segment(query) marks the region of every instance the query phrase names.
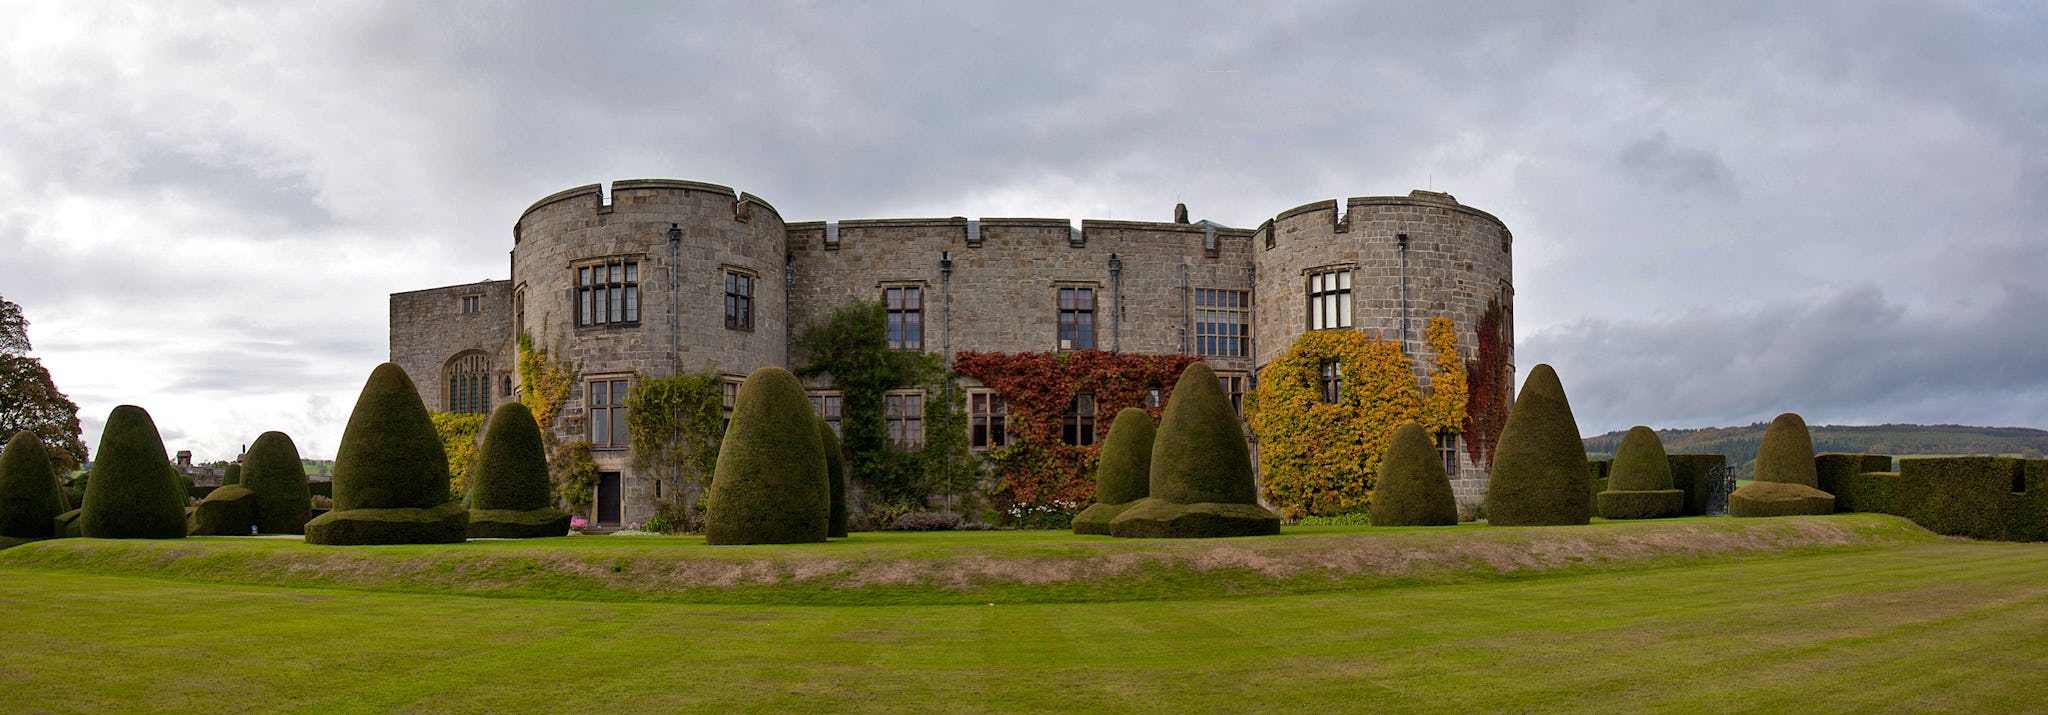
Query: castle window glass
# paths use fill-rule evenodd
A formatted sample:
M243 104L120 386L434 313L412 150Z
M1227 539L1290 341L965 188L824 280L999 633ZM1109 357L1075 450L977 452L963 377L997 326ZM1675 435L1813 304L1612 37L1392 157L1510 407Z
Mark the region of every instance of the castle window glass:
M1323 361L1320 366L1320 374L1321 398L1324 403L1336 404L1341 400L1343 377L1340 363L1336 361Z
M1096 403L1092 393L1080 393L1075 397L1063 419L1062 442L1069 445L1080 446L1093 445L1096 439Z
M1352 277L1349 268L1315 273L1309 275L1308 290L1308 329L1314 330L1337 328L1348 328L1352 326Z
M756 280L754 276L738 271L728 270L725 274L725 323L728 330L752 330L754 324L753 317L753 306Z
M461 314L472 314L481 312L481 302L482 296L478 295L470 295L460 297Z
M915 286L884 288L884 300L886 312L888 345L890 349L922 350L922 288Z
M576 298L577 326L605 326L636 325L640 320L640 302L637 263L632 261L611 261L577 268Z
M920 392L901 392L885 394L884 416L886 433L891 444L900 448L914 450L923 447L923 435L924 395Z
M1220 385L1227 396L1238 416L1243 418L1243 399L1246 389L1246 376L1239 374L1219 374L1218 378Z
M836 393L811 394L809 398L814 414L826 421L836 435L843 436L841 425L843 417L843 395Z
M1058 290L1058 349L1063 350L1086 350L1095 348L1095 289L1082 287L1063 287Z
M590 443L597 448L615 448L628 446L630 439L630 432L627 423L627 407L628 381L624 379L602 379L591 381L588 386L587 399L589 406L587 423Z
M1195 289L1194 294L1194 318L1197 354L1205 356L1232 357L1248 356L1249 291L1206 289Z
M1455 478L1458 474L1457 438L1460 436L1456 433L1441 433L1436 436L1438 450L1443 463L1446 475Z
M488 356L480 352L471 351L462 354L451 360L447 367L447 379L446 408L449 412L483 414L489 410L491 366Z
M975 448L999 448L1008 446L1006 423L1006 406L1000 394L992 392L971 392L968 396L970 420L970 447Z

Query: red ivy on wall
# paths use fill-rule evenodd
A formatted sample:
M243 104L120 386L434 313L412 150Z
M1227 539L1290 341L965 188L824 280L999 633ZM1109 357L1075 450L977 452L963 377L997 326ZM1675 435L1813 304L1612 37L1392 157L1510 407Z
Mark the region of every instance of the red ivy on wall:
M1507 367L1505 311L1498 298L1490 300L1476 327L1477 343L1476 359L1467 362L1466 370L1469 386L1463 430L1470 458L1490 470L1494 447L1504 427L1509 408L1510 378Z
M1062 501L1078 509L1094 499L1093 474L1102 443L1116 414L1127 407L1143 407L1156 421L1182 370L1200 359L1194 356L1118 353L1091 351L1001 354L962 351L955 356L954 371L976 379L1001 394L1006 406L1009 446L988 455L1003 477L1004 495L1011 503L1028 506L1055 506ZM1062 440L1063 419L1077 394L1092 393L1096 404L1096 444L1085 446L1066 445ZM1160 407L1148 406L1147 399L1152 388L1160 389Z

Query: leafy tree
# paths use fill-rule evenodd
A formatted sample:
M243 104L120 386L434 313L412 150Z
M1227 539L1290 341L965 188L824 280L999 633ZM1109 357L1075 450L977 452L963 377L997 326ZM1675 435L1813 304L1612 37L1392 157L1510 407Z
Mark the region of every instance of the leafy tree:
M53 470L60 475L67 475L89 459L89 452L82 440L82 430L77 416L78 406L55 386L47 370L37 358L26 356L31 347L27 332L27 321L19 305L0 297L0 442L10 439L14 433L25 430L36 434L47 447Z

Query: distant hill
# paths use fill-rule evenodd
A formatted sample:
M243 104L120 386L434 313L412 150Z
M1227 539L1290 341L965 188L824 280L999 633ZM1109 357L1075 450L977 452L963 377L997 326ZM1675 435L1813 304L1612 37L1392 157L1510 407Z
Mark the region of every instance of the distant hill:
M1816 453L1836 452L1914 456L1943 455L1996 455L2041 458L2048 455L2048 431L2028 428L1984 427L1945 425L1888 424L1873 426L1816 426L1810 428ZM1717 453L1725 455L1742 480L1753 474L1755 457L1767 424L1761 422L1742 427L1656 430L1668 453ZM1585 447L1591 459L1608 459L1619 446L1623 430L1584 439Z

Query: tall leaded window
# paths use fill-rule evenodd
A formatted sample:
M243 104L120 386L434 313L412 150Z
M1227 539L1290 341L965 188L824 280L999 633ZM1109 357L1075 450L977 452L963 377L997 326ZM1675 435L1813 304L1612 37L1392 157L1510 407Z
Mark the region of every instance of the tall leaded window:
M587 394L589 439L593 447L624 447L630 443L630 433L627 423L627 409L628 381L624 379L600 379L589 381Z
M974 448L999 448L1008 446L1006 423L1006 405L998 392L973 392L968 395L970 422L970 446Z
M725 283L725 325L730 330L752 330L754 324L753 311L756 279L753 275L735 270L727 270L724 275Z
M1238 357L1248 356L1249 291L1206 289L1194 289L1194 306L1195 345L1197 354L1205 356Z
M636 325L640 319L640 299L637 262L615 260L576 268L576 296L577 326Z
M489 357L485 353L471 351L458 356L447 365L447 378L446 409L450 412L484 414L489 411L491 372Z
M1065 444L1079 446L1092 445L1096 440L1096 406L1095 399L1091 393L1081 393L1076 396L1063 418L1062 440Z
M888 346L892 349L922 350L922 289L916 285L884 288L884 300L886 312Z
M1352 327L1352 281L1351 272L1348 268L1309 274L1308 287L1308 330Z
M835 393L810 394L809 400L815 414L826 421L836 435L843 435L841 424L843 417L843 395Z
M1323 402L1334 404L1341 400L1343 378L1341 364L1336 361L1323 361L1320 366L1320 376L1321 398Z
M896 446L905 449L920 449L923 445L924 395L920 392L886 393L885 398L884 420L889 441Z
M1082 350L1093 349L1095 345L1095 289L1083 287L1064 287L1058 289L1058 349L1063 350Z

